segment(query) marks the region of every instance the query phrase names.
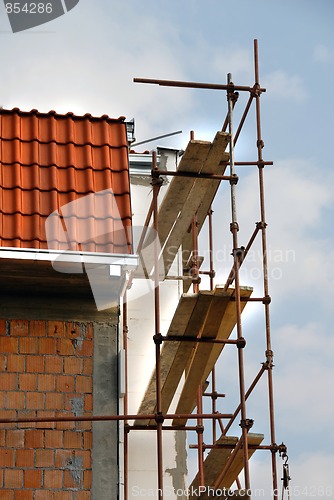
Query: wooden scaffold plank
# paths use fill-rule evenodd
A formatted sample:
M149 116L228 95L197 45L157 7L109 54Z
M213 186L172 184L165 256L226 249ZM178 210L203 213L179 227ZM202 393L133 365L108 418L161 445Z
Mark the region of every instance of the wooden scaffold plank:
M212 370L225 344L203 343L198 343L187 372L185 381L175 413L186 414L190 414L195 404L198 387L202 385ZM236 323L236 308L235 301L231 300L234 294L234 289L230 289L226 292L222 292L222 288L216 287L215 292L215 301L207 317L207 321L203 328L202 337L213 338L221 340L225 340L229 338ZM252 288L241 288L241 296L245 298L251 297ZM175 419L172 423L182 425L186 424L186 419ZM246 305L247 301L241 301L241 311Z
M196 342L168 341L163 344L161 351L161 381L162 411L167 412L171 403L186 366L190 359ZM213 295L211 292L202 292L198 294L186 294L182 295L168 331L167 336L196 338L201 329L206 317ZM137 414L143 414L147 413L151 414L156 412L156 374L154 369ZM141 420L135 423L142 425L154 424L153 421Z
M221 436L216 442L215 444L231 446L231 448L225 447L211 449L204 462L204 480L206 488L213 494L212 489L220 475L225 468L233 450L233 447L238 443L238 438L233 436ZM244 453L241 447L237 452L224 477L217 489L224 491L224 490L230 490L233 484L239 476L243 469L243 463ZM248 445L257 446L261 444L264 438L263 434L258 434L248 433ZM189 491L198 492L199 484L199 474L197 474L190 486ZM250 459L256 450L255 448L248 448L248 457ZM211 497L205 492L199 497L203 500L207 500ZM196 494L191 496L188 498L196 498ZM239 493L243 495L244 491ZM236 499L238 497L236 491ZM223 496L220 498L227 498Z

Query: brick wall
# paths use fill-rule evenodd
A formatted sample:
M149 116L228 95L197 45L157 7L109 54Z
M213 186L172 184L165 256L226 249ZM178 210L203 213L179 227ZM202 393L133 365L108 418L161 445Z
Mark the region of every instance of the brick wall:
M0 418L76 416L91 415L92 410L93 324L87 323L52 321L0 320ZM0 500L87 500L91 498L92 466L91 460L92 438L92 426L90 422L42 423L0 424Z

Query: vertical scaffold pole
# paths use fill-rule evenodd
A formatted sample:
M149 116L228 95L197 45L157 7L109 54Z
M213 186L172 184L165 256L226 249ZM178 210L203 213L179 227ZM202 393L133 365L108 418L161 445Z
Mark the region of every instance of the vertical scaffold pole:
M154 298L155 320L155 333L154 337L155 347L156 369L156 403L157 411L156 415L157 433L157 453L158 475L158 500L163 500L163 453L162 430L163 420L161 398L161 352L162 336L160 330L160 299L159 276L159 268L158 223L158 195L162 181L158 174L156 153L154 150L152 157L152 176L153 198L153 226L155 231L154 248Z
M269 298L268 271L267 246L265 208L264 185L264 177L263 173L264 169L262 150L264 146L261 133L260 93L259 76L258 49L258 42L254 39L254 56L255 78L255 86L257 90L255 95L256 109L257 139L258 160L260 203L261 221L262 243L263 265L263 276L264 296ZM276 445L275 426L274 403L273 376L273 355L271 339L271 328L270 321L269 300L264 303L265 313L266 343L266 356L268 372L268 387L270 422L271 444ZM272 451L272 458L273 498L278 500L278 490L277 469L276 452Z
M233 251L234 265L235 283L236 323L238 340L243 340L242 333L241 309L239 273L238 240L238 232L239 228L237 220L236 199L236 184L231 180L231 208L232 216L231 229L233 240ZM239 378L241 417L242 439L243 447L244 467L245 489L250 491L250 479L248 453L248 443L247 436L248 432L247 425L246 409L245 386L243 343L240 343L240 348L238 345L238 358ZM228 88L227 92L228 106L228 125L230 137L229 153L230 155L230 173L231 177L235 175L234 150L233 119L233 104L236 98L234 86L232 80L232 76L229 72L228 77Z

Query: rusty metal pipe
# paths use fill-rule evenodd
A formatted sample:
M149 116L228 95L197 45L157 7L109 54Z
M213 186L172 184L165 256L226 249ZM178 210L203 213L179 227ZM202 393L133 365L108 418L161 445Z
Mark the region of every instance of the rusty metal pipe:
M136 414L122 415L92 416L70 417L72 416L62 417L37 417L7 418L0 419L0 424L41 423L64 422L89 422L110 421L155 420L158 414L154 413L155 414L146 414L140 415ZM219 413L215 415L209 414L203 414L199 415L197 414L189 413L187 414L163 414L164 420L190 419L194 419L199 417L203 419L214 419L227 418L229 419L234 415L230 414L223 414Z
M238 231L239 229L237 220L236 199L236 185L231 182L231 206L232 218L231 229L233 241L234 273L236 305L236 323L238 340L242 340L241 304L240 297L239 268L239 263L237 254L238 244ZM239 348L238 353L239 390L240 394L241 418L242 422L246 421L245 379L244 368L244 360L243 349ZM235 89L233 87L233 93L227 92L228 102L228 112L229 126L230 142L229 146L230 156L230 175L234 176L234 142L233 119L233 97ZM246 426L242 424L242 440L244 443L243 461L244 465L245 489L250 489L250 478L248 453L247 430ZM232 80L232 76L229 72L228 77L228 90L233 85ZM215 482L215 486L220 484L221 480ZM234 456L232 452L232 461ZM225 473L225 468L223 472Z
M241 437L237 443L228 460L222 472L220 473L213 486L214 490L219 488L235 458L236 458L237 453L241 448L243 443L243 439ZM247 450L248 452L248 448L247 446Z
M249 388L245 394L245 398L247 402L247 400L253 391L266 369L265 365L262 365L262 367ZM233 415L233 416L226 426L223 434L226 435L226 434L232 425L239 413L241 409L240 403Z
M190 88L199 89L222 90L229 90L229 85L219 84L204 83L194 82L188 82L168 80L151 79L143 78L134 78L133 81L135 83L156 84L160 86L177 87ZM245 91L252 92L254 87L246 86L237 86L233 86L236 91ZM261 88L260 91L262 92L266 92L266 88Z
M213 251L213 211L211 207L210 208L208 213L209 233L209 264L210 272L209 270L210 282L210 290L212 291L214 287L214 272Z
M158 474L158 496L159 500L163 500L163 456L162 427L163 419L158 417L162 415L161 380L161 354L160 349L161 345L160 318L160 299L159 276L159 251L157 238L155 238L154 245L154 300L155 322L155 343L156 373L156 398L157 414L156 418L157 426L157 452ZM153 196L153 226L157 235L158 233L159 226L158 221L158 199L159 187L161 184L157 169L157 155L155 150L152 156L152 174Z
M256 237L260 230L260 226L258 223L247 245L244 250L242 255L239 258L237 262L238 270L240 270L240 268L246 257L252 245L256 238ZM233 282L235 277L236 270L235 269L236 264L234 260L231 270L227 279L224 287L224 291L227 291L229 287Z
M269 304L264 304L265 312L266 337L267 349L267 356L269 361L268 378L268 389L271 441L273 445L276 441L274 407L274 397L273 384L272 363L273 355L271 343L271 336L270 317ZM260 201L262 241L263 263L263 275L264 295L269 296L268 275L267 246L266 233L265 201L264 196L264 188L263 167L258 166L259 178ZM263 160L262 150L265 144L262 139L261 126L260 92L259 75L258 41L254 39L254 61L255 83L258 91L255 96L256 110L257 146L259 163ZM276 454L272 452L272 469L274 500L278 500L278 486L277 467Z
M204 461L203 438L203 430L204 432L203 423L203 419L198 416L197 423L197 431L198 453L198 460L199 482L199 486L205 486L204 469ZM203 413L202 396L202 388L203 387L199 386L197 392L197 409L199 414Z
M124 406L124 416L128 415L128 320L127 297L127 292L126 290L124 295L123 310L123 347L125 354L125 364L124 371L125 383ZM128 433L124 431L124 500L128 500L128 443ZM127 420L124 420L124 425L127 425Z
M198 270L199 272L198 255L198 228L197 213L193 216L192 227L192 264L191 273L193 281L193 292L198 294L199 290L199 277Z
M206 337L205 338L191 337L182 337L169 335L167 336L161 336L161 340L165 342L188 342L201 343L205 343L224 344L237 345L239 341L238 340L230 339L218 339Z

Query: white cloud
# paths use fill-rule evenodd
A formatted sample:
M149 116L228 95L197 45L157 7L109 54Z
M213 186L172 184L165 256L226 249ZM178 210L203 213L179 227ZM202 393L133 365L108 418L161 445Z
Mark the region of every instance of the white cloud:
M318 44L314 47L313 54L313 58L315 62L324 63L332 63L334 60L334 51L328 47L322 44Z
M277 98L281 99L285 99L292 100L299 102L303 102L308 99L308 94L303 82L302 78L298 75L290 75L282 70L277 70L269 74L264 75L262 79L263 86L270 89L270 95Z
M334 250L331 243L331 229L324 220L334 202L334 195L331 187L334 181L332 173L327 173L324 181L317 181L318 176L325 175L321 168L310 161L286 159L279 161L272 167L267 167L264 173L265 182L266 218L268 225L268 255L270 271L270 287L272 295L285 301L292 297L296 300L313 295L316 302L326 306L330 310L333 298L334 269L331 264L334 260ZM252 228L259 219L259 208L257 172L253 171L244 179L240 179L237 189L241 242L245 244ZM257 259L245 262L244 266L261 267L260 250L260 243L257 239L255 246ZM277 275L272 275L274 268Z
M212 66L217 75L221 75L222 80L225 84L227 73L231 73L234 83L247 82L246 85L251 85L254 80L254 71L253 66L252 53L248 50L238 48L224 49L220 48L218 52L214 56L211 63Z

